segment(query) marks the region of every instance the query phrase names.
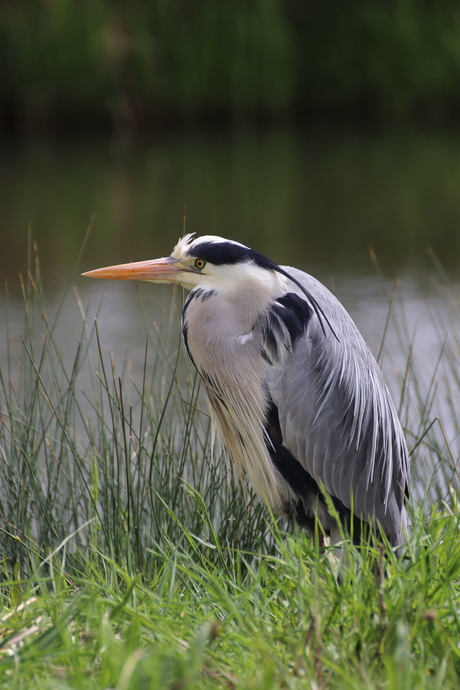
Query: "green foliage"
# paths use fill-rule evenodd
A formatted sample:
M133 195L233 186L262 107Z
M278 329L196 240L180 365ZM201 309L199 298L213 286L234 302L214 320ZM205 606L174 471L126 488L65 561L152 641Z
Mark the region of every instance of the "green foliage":
M106 124L141 126L158 119L195 121L213 117L235 120L303 114L315 117L345 115L361 118L396 119L418 118L447 119L460 105L457 85L460 70L459 9L454 0L441 0L435 4L411 0L352 2L343 3L332 0L314 3L297 0L236 0L230 3L201 0L191 3L186 0L119 3L114 0L25 0L13 3L3 0L0 5L0 56L3 67L0 82L4 118L31 125L57 123L76 126Z
M148 336L142 385L117 372L99 337L97 326L87 323L83 304L81 338L69 363L57 346L59 315L49 318L42 294L38 258L31 255L29 277L23 286L25 317L21 341L9 354L7 370L0 371L0 496L2 571L0 590L0 681L5 688L125 689L166 688L357 688L457 688L460 671L460 581L458 476L454 446L443 440L431 418L431 386L425 395L412 358L401 378L400 412L410 432L415 483L426 489L426 502L412 508L412 531L403 560L377 546L365 544L357 550L344 541L345 558L339 586L334 548L319 549L303 532L287 532L235 481L222 457L211 458L208 421L193 373L167 345L169 329L146 327ZM84 368L93 372L92 390L79 391L79 376ZM449 376L449 399L455 401L460 380ZM411 350L411 338L400 323L400 339ZM454 367L454 351L443 350L448 366ZM429 487L427 467L440 468ZM171 329L177 317L174 302L168 320ZM420 426L414 426L414 409ZM12 344L16 334L6 334Z
M328 554L315 551L305 534L284 535L276 530L273 535L276 555L254 555L216 542L195 542L196 548L184 548L171 544L167 550L157 554L157 569L136 577L108 557L96 567L92 559L78 578L64 576L57 587L55 569L47 578L37 575L20 583L25 592L21 604L14 604L11 592L19 584L14 580L4 581L0 676L3 687L128 688L303 688L307 686L340 689L386 687L396 689L457 687L460 669L459 632L460 561L455 547L460 526L458 516L433 517L409 546L407 561L385 560L382 553L365 546L353 558L353 566L344 571L344 584L338 585ZM196 537L184 526L185 541L191 544ZM217 551L225 555L224 561L214 559Z

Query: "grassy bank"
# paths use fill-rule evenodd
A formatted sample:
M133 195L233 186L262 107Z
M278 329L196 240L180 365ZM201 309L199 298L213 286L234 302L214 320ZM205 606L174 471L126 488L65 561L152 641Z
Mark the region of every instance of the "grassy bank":
M273 539L274 554L255 554L224 546L212 533L205 542L183 526L184 547L173 544L155 553L156 567L135 576L126 562L116 562L91 547L80 576L69 577L65 571L64 546L27 580L5 579L2 586L3 611L0 671L3 687L116 688L301 688L390 688L394 690L420 688L457 688L460 670L458 617L460 560L458 550L458 515L434 516L427 526L418 527L405 567L391 559L382 566L382 578L376 578L372 567L381 563L378 553L365 549L343 585L339 588L327 557L314 552L306 535L288 536L276 533Z
M299 0L265 0L218 3L208 0L169 2L157 0L147 3L136 0L128 4L107 0L45 2L33 0L12 3L2 0L0 18L0 99L3 124L10 127L151 127L153 123L266 120L290 117L344 117L361 120L450 120L460 107L458 81L460 70L460 16L454 0L443 0L435 4L404 0L378 1L338 3L306 3Z
M423 383L411 353L411 337L394 315L388 323L398 328L402 347L407 348L407 367L399 378L399 407L411 449L418 506L413 508L413 529L404 562L369 545L353 556L339 588L330 554L316 550L307 536L274 521L248 491L245 496L222 457L211 458L209 424L194 375L169 337L178 315L176 298L164 323L153 326L146 315L146 354L142 379L130 379L128 366L119 367L109 356L110 343L100 343L97 324L86 319L86 307L75 293L82 315L80 336L73 353L58 350L59 313L48 314L42 293L38 264L31 255L30 276L24 284L24 324L21 335L6 332L11 349L0 379L0 538L2 557L0 659L0 678L5 688L47 687L52 688L258 688L457 688L460 671L460 573L458 484L455 439L448 440L444 427L433 416L434 387L440 386L454 420L460 384L457 372L458 340L442 343L437 370ZM441 298L458 314L455 292L439 272ZM84 369L92 373L91 387L81 391L79 381Z

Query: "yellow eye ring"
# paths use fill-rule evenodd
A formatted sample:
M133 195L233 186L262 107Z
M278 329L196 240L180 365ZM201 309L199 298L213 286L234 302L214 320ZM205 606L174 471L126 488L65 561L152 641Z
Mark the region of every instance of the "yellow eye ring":
M194 263L195 268L201 270L205 267L206 263L203 259L196 259Z

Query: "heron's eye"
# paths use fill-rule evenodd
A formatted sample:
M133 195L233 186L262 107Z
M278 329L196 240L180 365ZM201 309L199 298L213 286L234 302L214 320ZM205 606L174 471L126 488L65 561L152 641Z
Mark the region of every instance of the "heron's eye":
M205 267L206 263L203 259L196 259L194 263L195 268L201 270Z

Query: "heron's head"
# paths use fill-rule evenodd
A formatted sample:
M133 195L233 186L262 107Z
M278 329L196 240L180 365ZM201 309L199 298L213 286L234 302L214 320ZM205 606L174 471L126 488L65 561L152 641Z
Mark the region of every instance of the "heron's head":
M321 307L309 292L289 271L257 252L238 242L211 235L194 238L192 233L181 238L169 257L107 267L87 272L82 275L96 278L126 280L139 280L157 283L177 283L190 290L199 285L237 302L245 308L260 313L268 304L286 291L289 282L294 283L306 297L318 317L324 333L323 320L327 323L332 333L334 332Z
M223 292L231 293L247 288L253 290L258 288L263 291L272 292L284 279L278 272L278 265L257 252L240 243L215 236L206 236L195 238L191 235L187 235L178 241L170 257L119 265L94 270L83 274L90 277L110 279L139 280L157 283L178 283L189 289L201 285Z

